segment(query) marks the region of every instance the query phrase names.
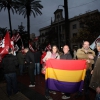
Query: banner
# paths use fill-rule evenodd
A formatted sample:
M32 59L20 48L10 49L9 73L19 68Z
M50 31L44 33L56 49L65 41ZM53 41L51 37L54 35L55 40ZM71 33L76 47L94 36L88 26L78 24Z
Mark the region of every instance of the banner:
M21 37L19 33L18 33L14 35L13 35L11 39L12 41L17 42L20 38L21 40Z
M7 54L8 54L8 50L9 48L13 48L13 45L11 43L9 32L7 31L5 36L3 40L2 41L2 46L0 48L0 62L1 62L3 57Z
M100 34L95 41L90 45L90 47L93 51L96 47L96 43L99 42L100 42Z
M47 50L51 50L51 46L52 45L48 44L45 49L45 50L49 51Z
M45 77L47 89L48 87L50 90L61 91L59 92L70 93L74 93L78 91L82 91L84 79L85 78L86 66L86 61L84 60L63 60L49 59L51 60L47 60L46 63L46 72Z
M29 48L33 53L34 51L34 50L31 43L29 41Z

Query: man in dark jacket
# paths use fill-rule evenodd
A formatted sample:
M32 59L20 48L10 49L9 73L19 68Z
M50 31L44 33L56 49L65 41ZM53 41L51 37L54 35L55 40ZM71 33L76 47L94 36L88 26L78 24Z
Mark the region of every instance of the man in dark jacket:
M24 51L26 53L25 58L26 62L28 66L28 70L31 84L30 83L29 87L35 87L35 83L34 85L35 81L34 70L35 65L34 54L35 53L33 53L28 49L30 48L25 48Z
M4 74L7 84L7 90L8 96L11 96L12 92L13 89L13 93L16 94L18 92L17 83L16 71L16 67L18 64L17 58L13 55L13 51L10 49L8 50L9 54L5 55L5 56L2 61L2 66L4 70Z
M96 97L95 100L100 100L100 41L99 44L98 42L96 46L97 48L98 54L95 60L96 60L95 63L94 70L93 68L92 74L93 72L92 77L90 83L90 87L94 90L95 90L97 94L96 93Z
M40 73L40 63L41 55L39 51L35 51L37 52L34 52L35 64L34 75L39 75Z
M65 59L69 60L73 58L72 57L69 51L69 49L68 45L65 45L63 48L63 52L64 52L60 57L60 59Z
M60 59L71 60L72 58L71 54L70 54L68 45L65 45L63 48L63 53L60 57ZM69 99L70 97L70 93L64 93L66 94L62 96L62 99Z
M24 63L24 56L21 50L21 48L18 52L17 57L19 65L20 75L24 74L23 73Z

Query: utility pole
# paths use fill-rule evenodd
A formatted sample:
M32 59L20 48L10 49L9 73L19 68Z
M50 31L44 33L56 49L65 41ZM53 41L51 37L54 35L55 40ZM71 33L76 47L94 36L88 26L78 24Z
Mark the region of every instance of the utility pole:
M59 26L59 17L58 20L58 47L60 51L60 37Z
M68 11L68 0L64 0L64 7L65 11L64 9L65 13L65 42L70 48L70 40L69 42L70 38L69 28L69 24Z

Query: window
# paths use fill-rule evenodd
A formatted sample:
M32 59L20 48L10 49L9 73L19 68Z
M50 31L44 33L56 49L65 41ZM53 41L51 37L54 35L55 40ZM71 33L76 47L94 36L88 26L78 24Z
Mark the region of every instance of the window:
M41 33L41 35L42 37L44 33Z
M61 18L60 17L59 13L58 15L57 13L57 19Z
M75 24L71 27L74 29L78 28L77 27L77 25Z
M77 33L73 33L73 37L76 37L77 35Z

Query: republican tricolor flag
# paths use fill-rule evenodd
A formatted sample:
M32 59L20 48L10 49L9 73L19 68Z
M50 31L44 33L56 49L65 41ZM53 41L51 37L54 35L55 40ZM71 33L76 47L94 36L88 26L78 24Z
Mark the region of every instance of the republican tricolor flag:
M46 70L45 79L47 88L49 88L49 89L58 91L66 93L74 93L78 91L82 91L82 89L84 81L86 69L86 61L84 60L65 60L49 59L51 60L47 60L46 63Z

